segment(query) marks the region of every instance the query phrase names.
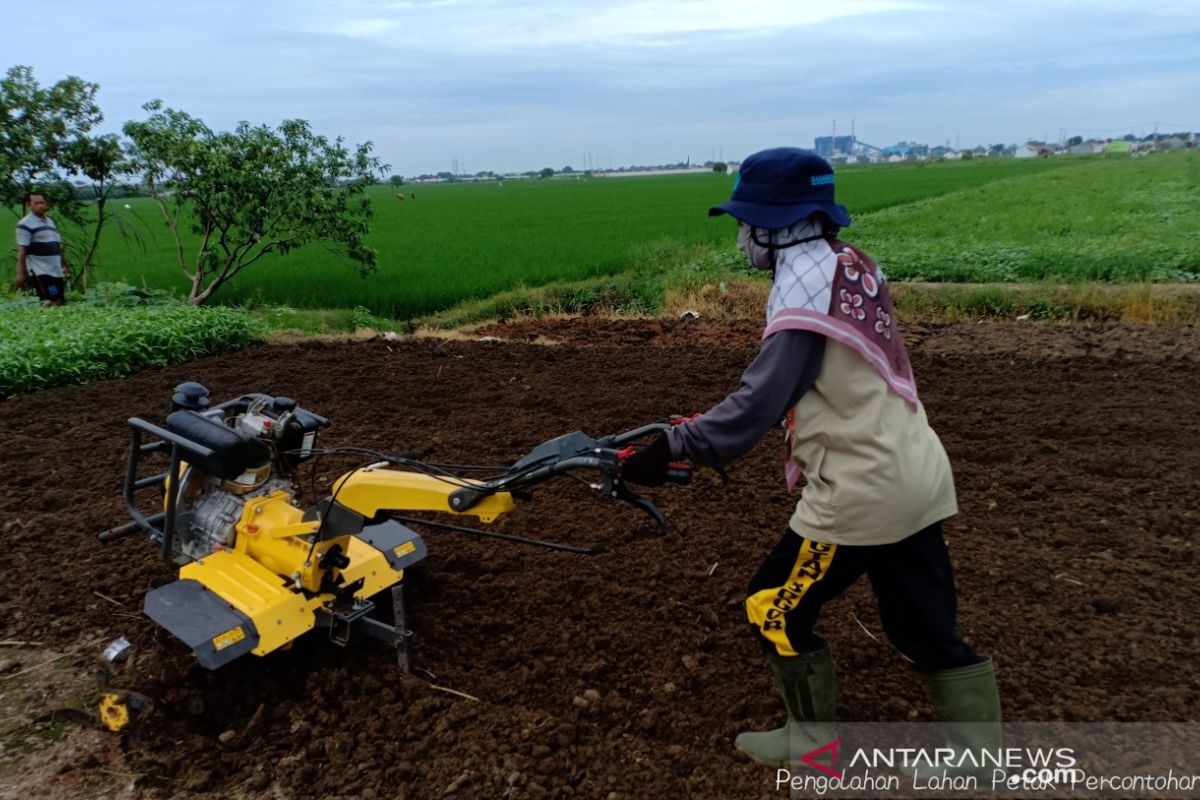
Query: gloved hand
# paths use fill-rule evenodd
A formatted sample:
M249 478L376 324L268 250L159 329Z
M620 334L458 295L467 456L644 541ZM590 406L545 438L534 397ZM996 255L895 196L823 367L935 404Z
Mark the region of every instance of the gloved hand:
M666 474L671 458L671 451L667 437L660 433L650 444L637 450L622 462L621 475L626 481L652 487L662 485L665 481Z

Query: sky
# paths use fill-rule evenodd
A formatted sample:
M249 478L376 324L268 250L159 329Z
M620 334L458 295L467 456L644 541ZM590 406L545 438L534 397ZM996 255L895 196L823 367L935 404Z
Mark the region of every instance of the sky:
M140 2L63 0L5 14L11 24L34 24L37 31L8 30L0 66L30 65L43 85L72 74L99 84L104 132L118 132L124 120L144 118L141 106L153 98L203 119L213 130L306 118L319 133L357 143L369 140L394 174L533 170L735 160L762 148L784 145L812 147L814 136L855 132L860 140L882 147L902 140L956 146L1150 133L1155 130L1200 130L1200 3L1048 0L965 1L849 0L819 4L797 0L589 0L340 0L276 0Z

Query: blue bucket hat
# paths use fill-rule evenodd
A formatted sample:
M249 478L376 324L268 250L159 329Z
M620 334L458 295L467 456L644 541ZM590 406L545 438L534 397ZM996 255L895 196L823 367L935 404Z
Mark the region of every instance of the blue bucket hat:
M811 151L789 147L780 147L761 151L749 156L741 163L738 178L729 201L709 209L709 216L727 214L754 227L772 229L785 228L818 212L823 212L838 227L848 227L851 223L851 218L844 206L835 202L833 169L829 163Z

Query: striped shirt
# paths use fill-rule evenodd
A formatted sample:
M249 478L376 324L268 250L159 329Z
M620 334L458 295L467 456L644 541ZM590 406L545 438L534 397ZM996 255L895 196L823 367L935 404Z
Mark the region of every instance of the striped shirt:
M62 262L62 241L54 221L48 217L38 217L30 212L17 223L17 244L25 248L26 254L26 269L29 274L60 278L64 277Z

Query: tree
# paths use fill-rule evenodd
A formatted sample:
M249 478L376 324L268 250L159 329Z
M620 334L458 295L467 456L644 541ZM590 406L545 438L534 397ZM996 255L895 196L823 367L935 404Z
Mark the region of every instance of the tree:
M96 266L96 259L102 232L108 220L112 217L126 241L137 238L135 231L127 225L124 218L109 208L108 202L123 189L121 177L127 174L130 168L117 135L110 134L96 137L82 136L67 144L59 158L68 175L85 177L91 184L89 193L95 202L96 215L91 240L81 258L73 258L78 267L72 281L81 289L86 291L91 273Z
M175 240L178 266L191 283L188 299L191 304L202 304L224 284L269 253L284 254L314 241L353 263L363 277L376 269L376 253L364 244L373 210L364 189L388 168L372 155L370 141L347 150L340 137L332 141L314 134L304 120L284 120L277 129L241 122L233 132L214 133L201 120L153 101L143 106L150 116L144 122L128 121L123 129L130 142L131 167L142 177ZM185 253L180 225L186 214L201 242L194 258Z
M24 195L35 188L44 192L60 214L69 219L79 220L81 208L69 183L62 179L63 152L71 142L87 135L103 118L94 98L99 86L71 75L49 87L41 87L30 66L10 67L0 81L0 203L18 212L23 204Z
M1078 135L1068 138L1065 144L1068 148L1077 146L1083 143L1083 137Z
M727 164L724 162L715 162L711 164L711 168L713 172L719 173L723 174L727 172Z
M553 177L555 174L555 170L552 168L546 167L548 168L544 168L538 172L538 179L547 179Z
M390 179L390 185L393 187L398 188L404 185L404 180L402 176L398 175L393 175Z

